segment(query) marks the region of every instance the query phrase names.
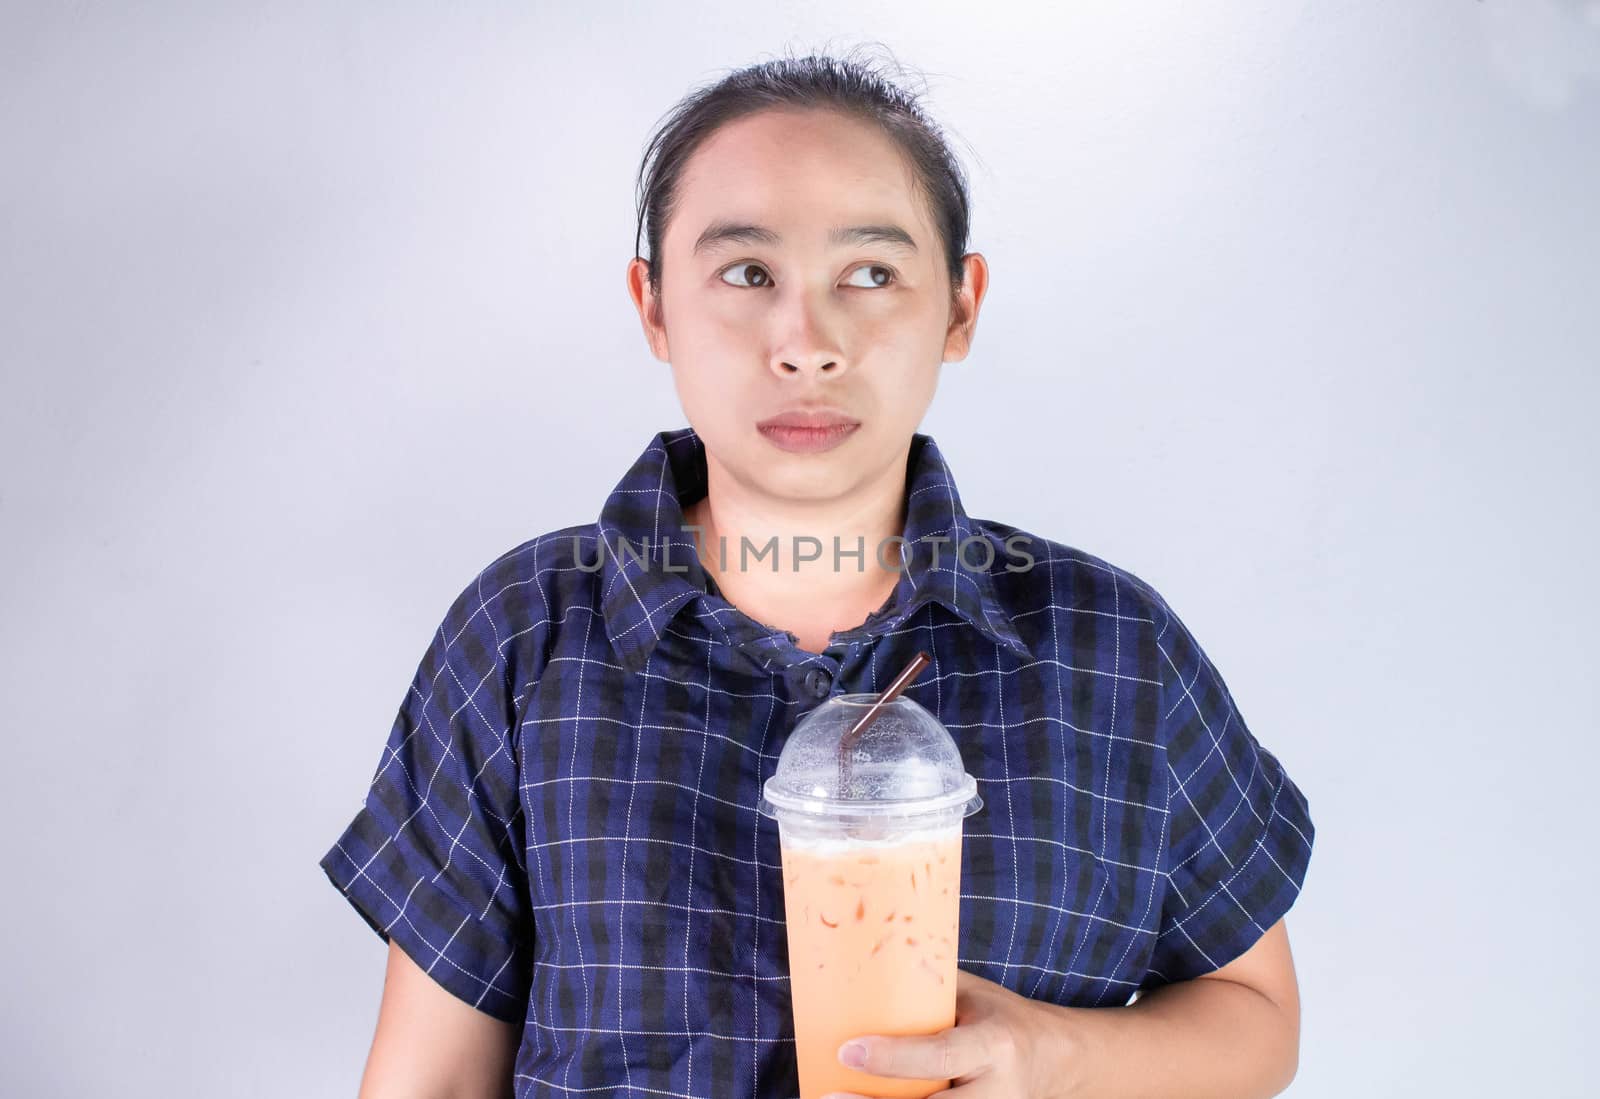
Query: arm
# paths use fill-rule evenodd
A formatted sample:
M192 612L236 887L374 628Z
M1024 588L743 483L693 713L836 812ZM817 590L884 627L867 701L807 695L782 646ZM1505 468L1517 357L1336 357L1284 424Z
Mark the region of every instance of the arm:
M512 1094L513 1067L519 1036L518 1028L473 1008L436 982L391 939L377 1029L357 1099L508 1099Z
M1129 1007L1075 1012L1072 1022L1057 1016L1060 1028L1077 1027L1080 1065L1091 1074L1080 1093L1104 1098L1173 1096L1188 1099L1267 1097L1281 1093L1295 1076L1298 1067L1299 1007L1297 983L1284 921L1280 921L1241 957L1205 976L1145 992ZM1063 1064L1056 1079L1072 1078L1075 1066Z

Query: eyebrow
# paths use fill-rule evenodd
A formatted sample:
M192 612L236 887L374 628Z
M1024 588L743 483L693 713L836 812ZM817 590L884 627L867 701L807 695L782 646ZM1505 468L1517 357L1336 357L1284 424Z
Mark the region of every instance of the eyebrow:
M781 243L781 236L773 230L757 225L719 221L713 223L702 232L692 248L693 255L735 243L756 244L774 247ZM918 250L915 241L905 229L893 224L837 227L830 232L828 239L830 246L880 244L903 248L913 252Z

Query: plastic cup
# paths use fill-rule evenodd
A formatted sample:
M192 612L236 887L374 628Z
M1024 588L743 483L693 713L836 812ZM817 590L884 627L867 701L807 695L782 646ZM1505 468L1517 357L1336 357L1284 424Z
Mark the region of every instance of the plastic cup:
M925 1097L949 1087L950 1081L880 1077L847 1067L836 1057L841 1044L860 1035L927 1035L952 1027L955 1022L962 830L964 818L982 807L975 780L965 772L953 739L933 715L904 695L887 702L851 748L842 768L839 742L877 696L851 693L830 700L802 718L783 749L774 776L764 784L759 810L778 821L782 863L791 991L801 1099L816 1099L837 1089L887 1097Z

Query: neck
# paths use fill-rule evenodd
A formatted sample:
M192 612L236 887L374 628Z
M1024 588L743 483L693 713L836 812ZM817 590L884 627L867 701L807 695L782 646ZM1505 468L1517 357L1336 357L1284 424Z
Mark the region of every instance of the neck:
M905 477L908 448L880 474L845 496L819 502L775 500L736 480L707 452L707 495L684 510L686 521L701 528L697 535L700 561L729 601L758 621L796 633L803 648L821 651L831 630L856 627L888 598L898 578L899 543L886 540L904 533ZM880 546L883 559L891 568L879 566Z

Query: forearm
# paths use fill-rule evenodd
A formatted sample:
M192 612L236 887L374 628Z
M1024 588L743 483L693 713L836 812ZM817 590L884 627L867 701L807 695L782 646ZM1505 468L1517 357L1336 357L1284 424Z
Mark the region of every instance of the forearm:
M1298 1058L1298 1022L1267 997L1245 985L1222 979L1199 979L1172 984L1144 993L1132 1006L1097 1009L1052 1008L1071 1017L1069 1024L1080 1037L1069 1051L1065 1043L1042 1042L1041 1047L1059 1050L1063 1062L1047 1078L1077 1085L1065 1094L1097 1099L1267 1099L1285 1089L1296 1073Z

